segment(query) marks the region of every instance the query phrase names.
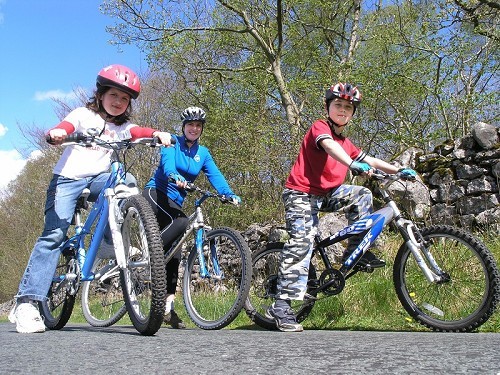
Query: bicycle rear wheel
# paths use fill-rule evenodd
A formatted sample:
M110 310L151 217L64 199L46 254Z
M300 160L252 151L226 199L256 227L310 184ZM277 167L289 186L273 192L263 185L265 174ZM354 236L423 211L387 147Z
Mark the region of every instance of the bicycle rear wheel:
M136 195L127 199L122 209L123 213L122 235L127 263L127 267L120 271L120 276L125 302L129 316L135 328L143 335L153 335L160 329L165 311L166 287L166 277L162 243L156 218L148 202L142 196Z
M247 297L251 280L251 253L244 239L237 231L226 227L211 230L207 232L203 244L204 256L208 273L206 276L200 275L200 261L196 248L192 249L189 255L183 278L183 293L184 303L188 314L194 323L199 327L207 330L220 329L231 323L240 312ZM215 258L210 254L216 254Z
M121 286L119 269L114 259L106 259L96 258L92 271L96 277L93 280L84 282L82 286L82 292L81 299L83 315L89 324L96 327L107 327L112 325L119 321L127 312L124 300Z
M258 251L253 255L252 282L249 294L244 306L246 312L250 319L263 328L270 330L276 330L277 328L274 319L266 317L266 311L274 301L277 291L277 284L280 259L284 244L282 243L269 243L266 247ZM298 323L302 321L308 316L315 304L315 300L306 297L303 301L291 300L291 306L296 315ZM312 262L310 264L309 275L316 275L316 270Z
M65 256L61 253L52 283L47 295L47 300L38 302L40 312L44 319L44 323L46 327L52 330L58 330L64 327L70 319L73 309L75 301L75 295L77 290L74 283L79 281L69 281L65 279L65 275L70 272L78 275L76 263L76 258Z
M425 228L420 232L428 243L430 252L441 269L448 275L445 281L438 283L429 283L420 269L411 253L410 249L405 245L400 248L395 260L393 275L394 282L398 298L407 312L419 323L436 331L453 332L461 332L472 331L487 321L493 313L500 298L500 284L499 273L492 255L483 243L470 234L458 228L442 225Z

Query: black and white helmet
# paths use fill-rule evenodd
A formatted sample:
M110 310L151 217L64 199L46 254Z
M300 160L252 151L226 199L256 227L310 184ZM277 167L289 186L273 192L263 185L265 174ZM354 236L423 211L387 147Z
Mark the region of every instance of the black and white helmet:
M183 126L186 122L195 121L201 121L204 125L205 123L206 119L206 114L204 110L198 107L188 107L182 112L181 117L182 122Z

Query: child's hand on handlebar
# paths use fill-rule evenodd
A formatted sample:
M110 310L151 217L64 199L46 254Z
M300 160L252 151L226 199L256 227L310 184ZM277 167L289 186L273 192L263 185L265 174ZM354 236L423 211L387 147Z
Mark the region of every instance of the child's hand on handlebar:
M349 168L355 176L360 175L366 174L369 175L372 170L372 168L369 164L362 162L352 161L352 162L349 167Z
M183 188L183 189L187 187L188 183L186 179L181 175L176 173L170 173L169 175L169 179L175 182L178 187Z
M401 168L398 172L398 174L402 177L400 178L411 180L415 180L417 175L416 171L412 169L408 168Z
M68 134L67 134L66 130L58 128L56 128L49 130L49 131L46 138L48 143L54 145L58 145L62 144L64 140Z
M235 194L228 197L232 200L233 204L238 205L240 205L242 201L241 202L241 198L237 195L235 195Z

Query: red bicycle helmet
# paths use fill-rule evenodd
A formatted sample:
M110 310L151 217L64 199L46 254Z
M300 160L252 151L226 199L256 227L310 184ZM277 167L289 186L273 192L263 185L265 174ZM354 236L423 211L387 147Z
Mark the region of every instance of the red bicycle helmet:
M356 108L361 102L361 94L357 87L352 85L348 83L337 83L326 90L325 95L325 100L327 104L332 100L336 98L344 99L350 101Z
M114 87L128 93L133 99L137 99L140 92L140 81L137 75L129 68L122 65L114 64L103 68L98 74L96 81L97 87L102 86Z

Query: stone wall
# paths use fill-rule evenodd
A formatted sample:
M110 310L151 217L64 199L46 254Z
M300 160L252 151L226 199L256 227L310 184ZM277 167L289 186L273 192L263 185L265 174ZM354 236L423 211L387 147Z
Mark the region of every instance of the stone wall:
M431 204L430 219L432 223L444 223L466 227L471 229L478 228L498 231L500 227L499 185L500 175L500 128L483 123L476 123L472 129L471 135L454 141L448 141L436 147L433 153L425 155L421 154L416 156L415 169L420 173L430 192Z

